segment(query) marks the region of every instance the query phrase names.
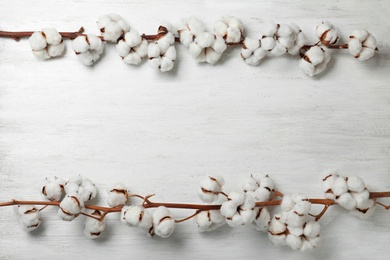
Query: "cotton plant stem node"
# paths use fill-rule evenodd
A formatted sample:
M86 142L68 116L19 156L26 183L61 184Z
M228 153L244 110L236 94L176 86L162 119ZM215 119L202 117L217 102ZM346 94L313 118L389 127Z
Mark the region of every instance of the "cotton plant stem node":
M337 29L327 20L315 27L315 33L318 40L315 44L308 44L305 35L295 23L285 24L275 23L271 21L264 23L260 34L253 38L245 37L245 26L238 18L231 16L223 16L215 22L212 31L208 31L206 26L197 18L193 16L179 20L175 25L165 24L158 27L157 34L141 34L129 25L126 20L116 14L109 14L98 17L97 24L100 35L86 34L83 26L76 32L58 32L53 28L45 28L40 31L0 31L0 37L11 38L18 41L22 38L28 38L32 52L39 60L62 57L65 49L64 39L71 40L74 53L84 65L91 66L100 60L106 44L116 44L117 53L125 64L137 66L147 60L152 67L164 72L170 71L174 68L177 55L175 44L179 43L185 46L192 57L199 63L207 63L213 65L219 61L227 48L241 47L240 55L243 61L249 65L256 66L264 59L288 54L300 58L298 64L302 71L311 77L325 71L334 51L347 49L353 57L360 61L369 60L378 50L376 40L373 35L366 30L354 30L349 36L345 43L339 43L341 38Z
M25 231L32 231L39 228L44 219L42 215L43 210L51 206L58 207L58 217L65 221L72 221L81 215L85 216L85 226L84 235L92 239L98 238L103 233L106 226L106 215L113 213L120 215L119 220L129 226L136 227L142 232L150 236L168 237L174 232L176 225L192 219L201 232L212 231L226 224L231 227L246 226L265 232L275 245L286 245L295 250L306 250L316 247L320 240L320 226L318 222L331 206L338 205L344 208L360 218L367 218L374 213L377 204L389 211L390 206L376 200L390 197L390 191L380 192L369 192L362 179L356 176L342 176L335 171L328 171L323 181L323 190L326 198L310 198L300 193L294 194L284 194L275 188L274 182L269 175L251 175L242 182L241 189L228 192L224 190L225 181L222 176L206 176L200 183L198 195L204 204L158 202L151 199L156 194L151 194L144 196L132 193L124 183L117 183L106 190L107 206L92 205L89 201L98 195L95 184L89 179L79 175L70 177L67 181L55 176L46 178L40 190L47 200L40 201L12 200L5 202L0 202L0 207L13 206L18 222ZM187 217L176 219L169 209L179 209L194 210ZM311 205L323 205L322 212L313 215ZM270 212L271 207L278 212L272 216ZM37 205L43 206L38 210Z

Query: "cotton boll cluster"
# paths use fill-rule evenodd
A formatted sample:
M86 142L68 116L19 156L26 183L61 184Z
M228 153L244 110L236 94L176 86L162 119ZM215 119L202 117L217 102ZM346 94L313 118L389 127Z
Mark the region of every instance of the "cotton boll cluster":
M86 217L85 222L85 226L84 233L88 238L93 239L97 238L101 235L105 228L106 224L104 220L101 221L94 218L88 217ZM101 212L97 210L91 211L93 210L90 210L86 212L86 213L99 218L100 217L102 216Z
M46 197L48 199L51 201L60 201L61 197L62 197L64 190L65 181L63 179L56 176L52 176L54 177L47 177L45 178L45 182L41 190L42 192Z
M330 60L331 56L327 48L318 46L313 46L305 53L304 57L300 60L299 65L299 66L307 75L312 76L313 76L320 73L325 70L326 67Z
M104 45L102 41L98 36L90 34L86 35L79 36L72 41L72 47L75 53L83 64L86 65L91 65L95 63L100 57L100 56L103 52L104 48Z
M92 182L92 181L87 178L82 177L79 175L69 178L69 179L65 184L65 192L68 194L76 194L81 201L83 202L94 199L95 198L97 194L97 190L95 186Z
M61 35L57 31L56 29L52 28L46 28L41 31L35 32L30 36L29 41L30 45L32 49L33 53L38 59L43 60L59 56L64 52L65 46Z
M217 200L218 200L219 196L222 191L222 188L225 183L224 178L221 176L207 176L201 181L199 191L198 189L198 194L201 200L206 203L211 203Z
M82 210L84 206L84 202L78 194L69 195L69 194L65 196L65 197L61 202L59 206L60 208L58 211L58 216L63 220L67 221L71 221L78 217Z
M42 220L40 216L40 211L33 205L18 205L14 207L14 211L19 223L23 230L28 231L32 231L39 227L40 223L41 224Z
M365 30L354 30L349 38L348 45L348 49L351 54L360 61L368 60L369 59L374 56L375 52L377 49L376 39L369 32Z
M367 218L372 215L376 208L375 201L369 198L370 194L363 181L360 177L356 176L351 176L345 177L338 175L335 171L331 171L323 180L323 189L325 193L325 197L328 199L335 200L339 205L348 210L353 214L361 218Z
M100 16L97 22L98 27L105 41L111 42L115 42L116 43L124 34L130 30L130 27L126 21L120 16L116 14L110 14L106 15Z
M148 53L147 51L148 56L151 66L158 69L163 72L169 71L173 69L174 65L174 61L176 60L176 50L174 45L175 39L172 27L167 25L168 26L160 26L158 30L158 40L148 45Z
M281 205L282 213L273 216L271 220L268 235L271 241L276 245L289 245L292 249L304 251L317 246L320 238L320 226L317 222L310 219L309 212L312 204L303 196L299 194L296 194L291 196L285 195L283 198Z
M180 38L181 43L186 47L188 47L191 55L193 57L199 62L206 62L210 64L215 64L221 57L223 52L226 50L227 46L223 37L219 35L214 34L207 32L205 27L201 21L194 17L189 18L180 20L176 25Z
M251 175L250 177L246 178L242 184L243 191L254 196L255 200L262 202L269 200L274 189L274 184L272 179L268 175L264 175L256 176ZM254 212L255 216L252 223L255 228L260 231L268 231L268 229L271 217L269 212L266 207L255 207Z
M228 43L236 43L240 42L243 37L242 35L244 30L244 27L241 21L235 17L231 16L224 16L220 19L215 22L214 27L214 31L215 35L222 37Z
M122 206L126 204L128 200L128 191L126 187L123 183L117 183L109 190L108 199L107 197L107 202L110 207L117 207Z
M267 51L262 48L261 47L261 41L259 40L246 37L243 43L243 46L241 50L241 56L244 61L248 64L253 66L258 65L263 58L267 55Z
M316 35L319 39L322 44L326 46L330 44L336 44L339 39L338 32L338 30L334 28L332 24L327 21L323 21L321 24L316 27Z
M148 50L148 43L146 39L143 39L137 31L132 29L128 32L127 32L121 40L119 40L116 46L116 49L119 55L125 63L130 64L136 65L140 64L143 58L147 56Z
M251 223L254 219L256 217L254 209L255 207L255 199L253 193L232 191L228 196L228 201L222 203L221 208L221 213L226 219L227 224L232 227L234 227Z
M268 22L263 33L261 40L261 48L267 51L276 56L282 55L288 52L292 55L297 55L301 47L305 44L306 40L302 32L298 26L292 23L290 25L284 24L277 24L273 22Z

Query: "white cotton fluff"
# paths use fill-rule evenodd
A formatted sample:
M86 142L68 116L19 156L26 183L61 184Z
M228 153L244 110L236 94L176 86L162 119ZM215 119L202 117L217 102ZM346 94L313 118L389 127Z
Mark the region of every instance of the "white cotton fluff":
M180 37L180 41L184 46L188 48L189 46L194 40L198 35L206 31L206 29L202 22L195 17L193 16L187 19L182 19L178 22L175 25L175 27L178 32Z
M123 219L126 221L123 223L129 223L127 224L133 225L137 227L144 232L148 233L151 228L152 228L153 224L153 218L151 214L143 207L138 205L134 205L136 206L131 206L127 207L124 211L122 209L123 215Z
M337 171L333 170L329 171L328 170L325 174L326 176L327 177L323 178L323 189L325 196L325 198L333 200L335 199L335 197L332 190L334 181L338 176L338 175Z
M241 21L235 17L231 16L224 16L220 19L215 22L214 27L214 33L218 36L220 36L224 38L227 43L237 43L241 41L243 30L244 32L244 27Z
M290 195L284 195L280 206L282 210L282 211L286 211L287 212L293 209L296 203L294 201Z
M355 210L349 212L351 213L351 214L363 219L367 219L368 218L372 215L376 208L376 204L374 200L370 199L363 204L356 208Z
M276 56L282 55L286 53L290 53L291 55L295 55L299 54L299 51L306 42L306 40L302 32L299 27L295 24L291 23L290 25L284 24L277 24L273 22L268 22L265 27L263 33L261 40L261 48L266 51Z
M89 66L93 64L99 59L101 54L102 54L104 49L104 45L102 41L98 36L90 34L83 36L79 36L72 41L72 47L75 53L83 64Z
M321 24L316 27L316 35L319 39L320 41L323 45L336 44L339 39L338 32L338 30L334 28L332 24L331 23L327 21L323 21Z
M45 182L42 187L41 191L46 197L48 199L51 201L60 201L61 198L63 194L64 190L65 181L61 178L55 177L57 176L53 176L51 177L47 177L45 178Z
M176 50L174 44L175 38L171 30L172 30L170 25L165 26L160 26L158 34L160 38L155 42L148 45L148 56L150 64L153 68L157 68L162 72L166 72L172 70L174 66L174 62L176 59Z
M60 218L66 221L70 221L72 220L80 214L83 207L84 207L84 203L82 199L80 198L78 194L69 195L69 194L64 197L59 206L61 208L58 210L58 214Z
M306 197L301 194L297 193L290 196L289 195L285 195L282 200L281 207L282 211L287 212L292 212L296 214L297 215L307 215L309 212L311 208L311 204L307 199Z
M118 183L114 185L109 191L107 199L107 202L110 207L117 207L122 206L127 203L128 199L128 191L126 187L123 183Z
M175 226L175 221L172 217L170 212L166 207L160 206L154 211L153 216L153 225L154 233L159 236L165 238L170 236L174 232Z
M307 221L305 225L303 230L303 234L307 237L311 238L318 237L320 234L320 224L318 222L314 221Z
M130 27L126 21L120 16L116 14L110 14L106 15L100 16L97 22L98 27L104 39L109 42L117 42L118 39L123 35L130 30Z
M368 31L364 30L354 30L350 36L349 37L348 45L348 49L351 54L352 55L360 61L363 61L369 59L375 54L375 50L377 50L377 47L376 40Z
M261 208L255 208L255 212L256 212L255 218L253 222L254 226L255 226L256 230L263 231L265 232L268 231L270 225L271 217L269 212L267 208L265 207ZM257 213L256 211L257 209Z
M86 217L85 222L85 226L84 233L88 238L93 239L100 237L105 228L106 224L104 220L100 221L96 219L90 217ZM96 217L101 217L101 215L100 211L96 210L94 211L90 210L86 212L86 213Z
M348 187L347 182L344 177L339 177L335 179L333 183L333 187L332 190L334 194L336 197L341 195L347 192L348 192Z
M357 203L355 198L349 193L342 193L336 200L336 202L341 206L348 210L352 210L356 208Z
M313 76L320 73L325 70L326 67L329 62L331 57L328 51L325 47L313 46L306 52L304 58L300 59L299 66L307 75L312 76Z
M360 177L356 176L350 176L348 177L347 178L347 182L348 190L355 192L361 192L365 189L365 185L363 180Z
M97 190L95 185L92 182L92 181L87 178L81 177L79 174L78 176L74 176L69 179L65 184L64 188L66 193L69 194L77 194L80 199L84 202L95 198L97 194Z
M221 205L221 213L226 219L227 224L232 227L234 227L247 224L253 221L256 216L254 211L255 205L255 201L254 196L250 193L238 192L234 191L229 193L228 200Z
M119 41L116 46L116 49L120 57L122 57L123 61L128 64L136 65L140 64L142 60L148 53L148 44L147 40L141 38L141 37L137 31L132 29L125 34L124 38Z
M245 180L242 184L242 190L245 192L254 192L254 196L256 200L261 201L265 201L269 199L271 194L271 192L274 188L274 184L272 180L268 175L265 175L255 176L252 175L246 179Z
M199 191L198 189L198 194L201 200L206 203L211 203L217 200L219 196L219 195L222 191L222 187L224 186L225 182L223 177L218 175L216 176L207 176L201 181Z
M201 231L211 231L225 224L225 219L221 213L220 210L209 210L205 211L202 211L195 216L195 222Z
M64 41L63 43L62 37L57 31L56 29L52 28L46 28L39 32L34 32L29 38L29 42L32 49L33 53L38 59L43 60L62 55L65 48Z
M241 56L244 61L248 64L254 66L259 64L262 59L266 56L266 51L260 48L260 41L255 39L252 39L248 37L246 37L244 41L243 47L241 50Z
M282 219L280 214L277 214L272 217L270 224L268 234L269 239L272 241L274 245L281 246L286 245L286 237L285 232L287 228L286 224L280 220Z
M42 221L41 217L40 216L40 211L33 205L18 205L14 207L14 212L22 229L29 232L34 230L39 227Z
M294 250L300 250L302 248L303 242L301 238L297 236L290 234L286 237L286 244L292 248Z

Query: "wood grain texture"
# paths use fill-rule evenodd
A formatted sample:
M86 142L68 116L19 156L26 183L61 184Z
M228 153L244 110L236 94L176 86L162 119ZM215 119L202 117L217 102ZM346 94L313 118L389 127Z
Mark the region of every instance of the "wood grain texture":
M56 175L66 178L75 174L82 174L97 182L100 194L96 202L103 204L108 186L118 181L128 184L132 192L143 194L157 193L155 200L170 202L199 202L196 192L200 178L206 174L219 174L225 177L227 191L238 189L240 180L251 173L269 173L280 190L286 193L302 192L314 197L321 197L321 178L326 168L338 168L344 175L359 174L372 190L390 190L390 44L389 1L270 1L123 1L4 1L0 2L0 27L4 30L38 30L45 27L54 27L63 31L72 31L84 26L89 33L99 33L95 22L99 15L111 12L121 14L140 32L153 34L161 22L173 22L194 14L211 29L214 21L224 14L235 15L243 20L248 36L258 36L264 21L294 22L300 26L310 41L315 42L314 27L322 21L329 20L338 28L345 40L353 29L368 29L377 39L380 52L368 62L358 62L346 51L335 52L327 71L321 76L309 78L300 71L295 57L269 58L256 67L247 66L240 58L239 48L229 49L223 56L223 60L214 66L196 63L183 46L177 45L178 56L175 68L171 73L158 73L144 62L138 67L125 65L116 54L115 45L108 45L101 61L92 67L84 67L72 53L69 40L65 57L43 62L36 60L31 53L27 39L18 43L8 39L0 39L0 201L16 198L39 199L39 185L45 176ZM390 212L379 209L370 220L357 219L335 206L321 220L323 241L320 248L308 253L295 252L287 248L274 247L265 235L247 227L232 229L225 227L211 233L200 233L191 221L180 224L170 239L150 238L118 222L117 215L108 216L108 228L100 240L92 241L83 236L83 218L70 223L61 222L56 216L55 209L48 209L44 214L45 221L41 230L27 235L18 227L11 208L0 208L0 259L105 259L110 258L173 259L255 259L259 258L292 259L383 259L390 254ZM191 212L175 211L175 216L185 216Z

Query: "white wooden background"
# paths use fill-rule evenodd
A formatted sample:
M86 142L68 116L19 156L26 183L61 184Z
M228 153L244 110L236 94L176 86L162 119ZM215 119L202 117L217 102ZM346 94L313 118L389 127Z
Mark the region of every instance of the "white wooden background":
M61 31L74 31L83 25L89 33L99 33L95 22L99 16L111 12L121 14L139 32L154 34L161 22L175 22L180 18L195 15L210 28L221 15L228 14L241 18L246 27L246 36L258 36L264 21L296 22L313 44L316 40L313 28L324 20L329 20L339 29L344 41L353 29L368 29L377 39L379 51L374 58L366 62L358 62L346 51L335 52L325 74L312 78L304 75L297 66L298 59L293 57L269 58L256 67L247 66L241 59L239 48L229 49L223 56L223 60L214 66L196 63L183 46L177 43L178 56L174 71L167 73L156 72L145 62L139 67L128 66L121 61L112 44L107 46L101 61L92 67L84 67L75 56L67 40L65 57L42 62L33 57L26 39L16 42L9 39L0 39L0 202L13 198L40 199L39 185L46 176L55 175L65 178L79 173L96 181L100 194L95 203L104 204L106 187L118 181L126 182L132 191L144 195L156 192L155 201L199 203L196 192L200 178L207 174L219 174L225 176L227 192L239 188L240 179L252 173L269 173L283 193L302 192L313 197L321 197L321 179L326 168L337 168L345 175L357 174L364 178L371 190L390 191L390 21L390 2L386 0L374 1L217 1L98 1L94 0L52 1L30 1L2 0L0 4L0 27L4 30L39 30L45 27L54 27ZM191 221L180 224L171 239L150 238L120 223L116 214L108 216L108 227L101 239L92 241L83 236L83 218L70 223L58 221L54 208L44 210L44 223L39 231L27 235L17 226L12 208L0 208L0 259L173 259L281 259L383 259L390 255L390 212L379 208L370 220L359 220L338 207L331 208L321 221L322 246L308 253L295 252L286 247L274 247L265 235L246 227L234 229L224 227L211 233L200 233ZM191 212L174 211L178 218Z

